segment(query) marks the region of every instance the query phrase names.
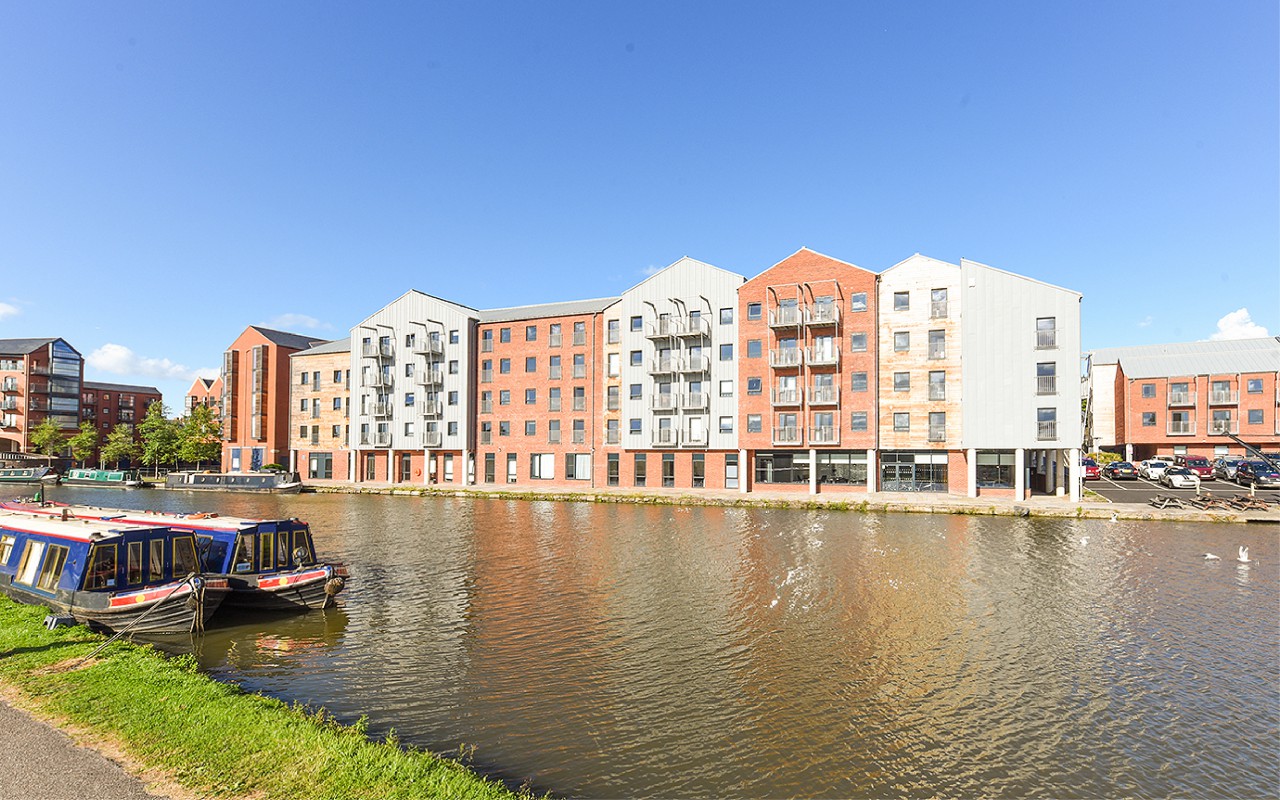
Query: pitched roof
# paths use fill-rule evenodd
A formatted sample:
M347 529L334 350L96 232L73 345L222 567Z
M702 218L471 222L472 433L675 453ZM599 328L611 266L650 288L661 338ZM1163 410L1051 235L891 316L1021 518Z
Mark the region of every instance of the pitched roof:
M306 349L316 343L324 342L325 340L319 337L309 336L273 330L259 326L253 324L252 328L260 333L271 342L279 346L291 348L299 350Z
M620 298L616 297L560 302L483 310L479 312L481 323L487 323L598 313L618 302Z
M291 354L290 357L308 356L349 352L351 351L350 336L344 338L320 343L315 345L308 349Z
M13 354L25 354L30 353L56 340L56 338L17 338L13 339L0 339L0 353Z
M159 389L150 386L108 383L92 381L84 381L83 388L87 390L124 392L128 393L149 394L162 395Z
M1178 377L1182 376L1269 372L1280 372L1280 337L1265 337L1252 339L1209 341L1098 349L1090 352L1091 365L1119 363L1128 378Z

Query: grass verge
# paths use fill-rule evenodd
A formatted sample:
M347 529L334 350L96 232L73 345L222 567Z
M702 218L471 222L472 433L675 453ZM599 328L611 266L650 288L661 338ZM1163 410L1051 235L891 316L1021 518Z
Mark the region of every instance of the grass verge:
M390 742L372 742L359 726L343 726L316 713L215 681L197 671L195 659L166 657L148 647L118 641L88 663L78 663L104 640L84 627L45 630L46 608L22 605L0 595L0 683L19 694L24 704L40 713L110 741L126 755L136 770L159 775L202 797L271 799L318 798L526 798L456 762Z

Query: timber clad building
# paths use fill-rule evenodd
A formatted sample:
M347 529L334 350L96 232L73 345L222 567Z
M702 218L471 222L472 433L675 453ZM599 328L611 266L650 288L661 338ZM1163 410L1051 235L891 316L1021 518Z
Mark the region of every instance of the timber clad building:
M1079 294L970 261L953 264L916 255L879 274L803 248L752 279L686 257L615 297L482 311L411 290L351 329L349 340L327 343L251 328L229 350L223 374L224 409L232 409L223 466L235 470L279 459L307 479L421 485L511 485L529 487L626 487L856 493L885 490L1025 497L1034 491L1079 495L1079 484L1068 480L1067 465L1078 461L1081 440ZM289 337L291 368L273 361L286 344L271 338ZM279 423L289 429L278 438L288 455L268 442ZM261 456L246 460L245 449L262 449Z

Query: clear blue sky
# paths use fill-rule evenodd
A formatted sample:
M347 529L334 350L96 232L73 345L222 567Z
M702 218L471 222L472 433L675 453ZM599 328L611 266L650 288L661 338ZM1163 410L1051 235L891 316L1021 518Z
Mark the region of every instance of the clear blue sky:
M1275 0L1225 2L598 3L10 2L0 6L0 337L63 336L87 356L89 379L157 385L175 407L196 369L215 371L223 349L250 323L332 338L411 287L479 308L614 295L685 254L750 277L804 245L878 272L916 252L957 263L961 256L1081 291L1085 348L1203 339L1243 321L1280 335L1280 24Z

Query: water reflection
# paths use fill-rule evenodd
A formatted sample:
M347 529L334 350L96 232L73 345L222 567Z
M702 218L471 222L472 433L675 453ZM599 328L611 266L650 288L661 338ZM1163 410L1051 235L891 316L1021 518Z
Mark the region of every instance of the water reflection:
M326 706L343 719L368 714L375 734L393 727L407 742L446 751L474 743L481 766L562 795L590 797L1173 796L1258 796L1272 793L1280 779L1273 752L1280 721L1278 608L1280 551L1273 530L1249 527L580 504L425 498L198 496L202 509L253 515L297 515L312 522L321 552L350 564L354 578L335 611L213 629L197 645L197 657L211 673L288 700ZM190 508L191 495L160 492L125 496L153 508ZM1250 545L1255 564L1203 561L1206 550L1234 552L1237 544ZM99 493L91 501L121 503L120 494Z

